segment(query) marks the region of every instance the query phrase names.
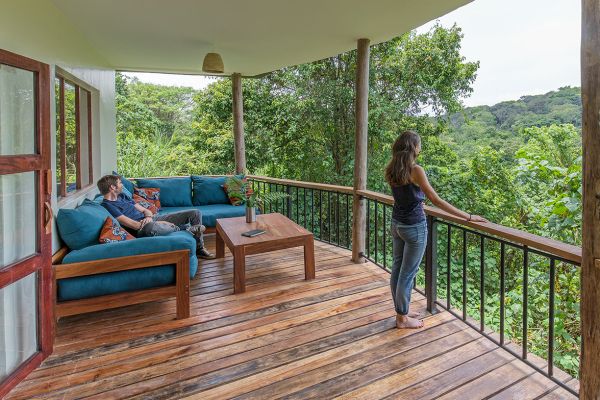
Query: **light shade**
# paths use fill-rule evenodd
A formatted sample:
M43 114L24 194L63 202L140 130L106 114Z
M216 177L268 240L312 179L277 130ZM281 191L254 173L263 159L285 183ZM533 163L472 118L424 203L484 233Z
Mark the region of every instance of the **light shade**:
M219 53L207 53L203 61L202 71L210 73L224 73L224 66L223 61Z

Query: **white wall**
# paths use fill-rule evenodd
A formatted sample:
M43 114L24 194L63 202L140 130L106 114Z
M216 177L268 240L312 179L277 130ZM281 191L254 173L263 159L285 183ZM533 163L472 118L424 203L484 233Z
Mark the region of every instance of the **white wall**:
M51 72L50 92L52 149L56 148L54 85L53 78L57 69L92 92L94 181L116 168L116 139L115 72L110 66L94 49L52 2L47 0L0 0L0 49L6 50L49 64ZM61 201L60 207L74 207L86 197L93 197L97 190L92 188ZM52 203L55 214L58 209L56 192L52 194ZM53 247L54 251L58 250L59 242L54 228ZM56 172L56 153L52 151L52 170ZM56 177L54 173L53 188L56 188Z

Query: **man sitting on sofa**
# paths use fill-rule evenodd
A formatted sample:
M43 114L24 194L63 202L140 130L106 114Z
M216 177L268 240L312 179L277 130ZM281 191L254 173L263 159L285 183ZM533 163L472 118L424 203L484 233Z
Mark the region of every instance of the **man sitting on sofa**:
M155 236L163 236L175 231L186 229L193 234L197 244L197 256L206 259L215 258L204 246L202 231L206 229L201 223L201 213L197 210L187 210L160 215L154 214L122 193L123 187L120 177L113 175L105 175L97 183L98 189L104 197L102 204L121 225L135 232L138 237Z

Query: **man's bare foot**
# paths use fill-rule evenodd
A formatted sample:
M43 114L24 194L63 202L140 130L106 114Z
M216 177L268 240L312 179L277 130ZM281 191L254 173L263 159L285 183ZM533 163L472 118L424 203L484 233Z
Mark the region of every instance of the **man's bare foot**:
M396 324L397 328L402 329L418 329L423 327L423 321L421 320L404 315L397 315L396 318Z

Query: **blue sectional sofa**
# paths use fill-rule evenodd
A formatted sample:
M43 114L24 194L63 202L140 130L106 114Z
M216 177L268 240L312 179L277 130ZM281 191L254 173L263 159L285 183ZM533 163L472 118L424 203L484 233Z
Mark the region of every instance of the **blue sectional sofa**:
M99 244L98 240L102 226L107 217L112 217L100 204L101 198L96 201L86 200L76 209L60 209L56 220L60 236L66 246L54 267L56 278L56 303L55 312L58 317L152 300L168 295L176 295L178 299L178 318L187 314L179 308L186 307L189 316L189 302L185 305L184 297L189 295L189 280L195 276L198 264L193 237L187 232L176 232L166 236L134 239L115 243ZM201 211L203 224L210 228L216 227L216 219L245 215L245 206L231 206L223 187L226 177L191 176L187 177L140 179L134 181L139 188L160 188L161 214L193 208ZM134 191L133 181L122 179L125 187L130 193ZM187 268L187 277L178 276L178 272ZM177 291L187 290L186 294Z

